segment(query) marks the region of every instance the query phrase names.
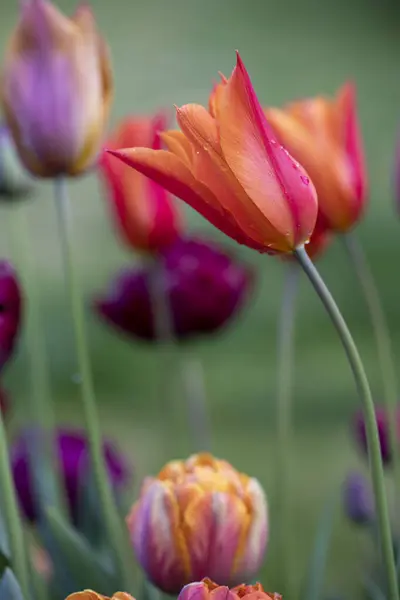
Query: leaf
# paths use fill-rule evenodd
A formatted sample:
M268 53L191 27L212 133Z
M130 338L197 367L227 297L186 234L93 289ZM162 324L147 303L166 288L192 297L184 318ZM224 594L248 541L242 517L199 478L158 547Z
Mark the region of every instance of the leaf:
M140 595L141 600L161 600L161 595L162 597L161 591L156 587L144 576L143 578L142 587L142 592L141 597Z
M314 545L311 555L309 569L305 587L305 591L303 595L308 600L319 600L322 595L325 572L328 555L333 531L334 519L338 503L338 495L336 490L334 496L329 498L324 505L317 529Z
M7 567L0 581L0 598L6 600L25 600L17 580L15 576L9 567Z
M92 469L81 468L79 475L78 510L77 513L77 528L88 541L93 546L97 548L106 544L106 535L102 524L100 507L99 502L99 496L97 492Z
M387 600L385 595L383 591L375 581L371 577L366 577L363 581L363 586L367 594L368 600Z
M59 513L55 509L51 508L46 511L47 517L47 525L57 546L58 551L63 562L61 566L64 570L67 568L73 579L73 590L89 588L102 590L102 593L112 595L118 587L118 582L110 562L100 558L99 554L88 543L79 532L65 522Z

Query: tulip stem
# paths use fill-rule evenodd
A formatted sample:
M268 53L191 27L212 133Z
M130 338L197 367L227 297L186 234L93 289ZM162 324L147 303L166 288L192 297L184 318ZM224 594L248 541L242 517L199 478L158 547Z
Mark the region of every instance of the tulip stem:
M385 404L387 413L389 440L394 476L396 497L399 492L400 480L400 463L398 450L397 427L398 416L397 411L397 390L396 371L394 363L389 328L382 305L379 292L363 249L356 236L352 233L343 236L344 245L359 280L370 315L371 322L376 342L377 353L381 372Z
M10 466L7 442L2 412L0 412L0 505L4 512L4 518L6 525L8 534L10 549L12 566L22 591L24 600L28 600L30 596L28 569L27 558L25 553L24 534L21 519L19 512L19 504L17 498Z
M329 290L302 246L295 250L294 254L323 304L341 340L351 368L363 406L366 426L367 443L369 454L370 466L379 530L383 564L387 582L389 600L399 600L399 594L394 553L392 539L382 460L378 430L372 396L362 361L354 341L346 323L338 307Z
M292 568L291 561L291 549L290 545L291 537L290 500L291 496L290 487L290 466L292 435L292 390L293 368L294 338L295 306L297 296L300 271L296 262L292 262L287 265L277 335L278 362L277 399L277 432L278 438L277 485L279 508L279 516L278 520L280 531L278 536L279 548L279 564L287 597L293 596L291 585Z
M21 274L22 285L25 290L24 296L28 298L26 331L29 359L31 390L26 395L31 396L28 406L30 410L31 425L39 430L40 435L34 434L29 458L35 497L35 508L39 514L47 507L52 505L57 507L63 514L67 514L67 509L59 465L58 454L55 448L55 418L49 379L49 368L46 353L45 338L41 321L39 288L32 258L32 249L29 239L29 229L25 211L26 207L21 204L12 206L12 233L10 241L12 248L12 254ZM44 477L39 476L43 473Z
M81 378L82 397L92 465L104 521L109 541L115 555L117 572L121 582L121 586L128 591L133 592L132 569L132 558L129 552L125 532L113 496L104 459L98 413L96 403L88 346L86 335L84 314L74 257L72 221L69 208L69 200L66 179L60 178L55 181L55 197L59 231L61 241L66 281L69 293L73 323L78 364Z
M207 406L207 400L205 388L204 368L200 359L194 356L185 356L182 367L182 375L187 403L188 418L191 434L191 440L193 444L195 452L211 452L211 428ZM185 349L185 355L189 352Z

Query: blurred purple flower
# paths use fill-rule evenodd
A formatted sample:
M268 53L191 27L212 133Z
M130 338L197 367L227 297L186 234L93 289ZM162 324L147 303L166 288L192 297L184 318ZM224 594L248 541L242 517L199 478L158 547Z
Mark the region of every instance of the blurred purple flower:
M9 200L13 200L21 198L29 194L33 186L33 179L24 168L18 156L16 148L8 127L0 124L0 199Z
M56 443L61 463L61 469L72 519L76 522L78 517L80 493L80 486L87 470L88 452L88 441L83 431L71 429L59 429L56 433ZM32 428L22 431L11 447L11 461L14 480L22 511L28 520L35 521L36 513L29 462L29 449L35 432ZM124 458L109 441L103 441L103 447L109 476L115 490L120 490L128 483L131 476L131 471L126 463Z
M366 478L361 473L355 472L350 474L349 474L345 481L343 489L343 497L344 511L349 520L356 524L365 524L372 521L374 517L374 503L371 488Z
M231 257L223 252L215 245L199 239L180 239L163 253L163 287L171 309L174 334L175 338L181 340L200 334L212 333L223 327L240 309L248 295L253 282L253 274L248 267L233 261ZM153 316L151 294L151 267L127 269L116 277L106 294L97 298L94 303L95 310L109 323L127 335L153 341L156 337Z
M0 372L13 353L15 346L21 323L22 303L22 294L18 280L14 269L8 261L0 261Z
M377 422L382 458L385 465L389 465L392 459L390 447L387 414L383 407L377 407L375 411ZM366 430L364 417L361 410L356 413L353 423L354 435L357 443L365 455L367 455L367 449ZM399 430L400 419L398 417L397 422L397 430Z

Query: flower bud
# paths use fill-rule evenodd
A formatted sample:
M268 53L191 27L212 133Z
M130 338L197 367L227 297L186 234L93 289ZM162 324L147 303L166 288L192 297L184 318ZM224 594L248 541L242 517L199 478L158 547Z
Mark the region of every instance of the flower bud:
M275 593L265 592L262 585L259 582L254 585L248 585L242 584L230 589L228 587L219 585L205 577L202 581L190 583L183 588L178 597L178 600L237 600L243 598L248 598L248 600L281 600L282 598L279 594Z
M154 478L146 478L139 499L133 507L127 521L132 543L137 557L148 578L162 590L168 593L177 593L185 584L210 576L221 584L234 584L251 577L258 571L264 555L268 531L268 522L266 498L258 481L238 472L226 461L216 459L208 454L197 454L184 461L172 461Z
M344 510L349 520L356 524L365 524L371 522L374 516L374 503L371 489L365 477L360 473L352 473L347 478L344 484L343 497Z

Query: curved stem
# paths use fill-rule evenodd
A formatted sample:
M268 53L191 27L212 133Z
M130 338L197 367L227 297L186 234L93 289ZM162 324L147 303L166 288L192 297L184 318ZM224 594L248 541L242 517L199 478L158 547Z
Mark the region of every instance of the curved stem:
M18 507L19 505L10 468L9 456L5 429L1 410L0 413L0 505L4 512L5 521L8 534L12 565L25 600L30 597L29 580L27 560L25 552L24 535L23 529Z
M335 327L344 347L358 390L363 405L370 465L380 537L383 564L387 581L389 600L399 600L399 594L389 515L384 479L384 475L378 430L373 401L365 371L359 353L346 323L330 292L303 247L299 247L295 250L295 255L322 302Z
M375 283L373 275L362 247L353 233L343 236L344 244L360 283L370 315L371 322L375 338L383 388L383 397L388 417L388 429L395 484L395 491L399 493L400 479L400 457L398 451L397 428L397 406L398 400L396 371L393 357L389 327L382 306L378 289Z
M85 327L85 319L80 294L79 284L74 263L72 224L69 212L69 198L65 179L58 179L55 183L55 196L59 230L61 240L66 279L69 293L75 338L77 358L81 379L82 396L92 464L104 522L110 544L114 552L118 574L121 580L121 587L132 593L132 566L125 533L118 512L109 480L104 458L98 413L97 409Z
M291 262L287 265L286 270L277 336L278 360L277 405L277 433L278 439L277 466L277 485L279 505L279 513L278 522L280 531L278 536L279 548L279 562L282 575L282 584L288 597L293 596L291 582L292 576L291 551L290 477L290 462L292 438L292 383L294 339L295 306L298 289L300 271L296 263Z

